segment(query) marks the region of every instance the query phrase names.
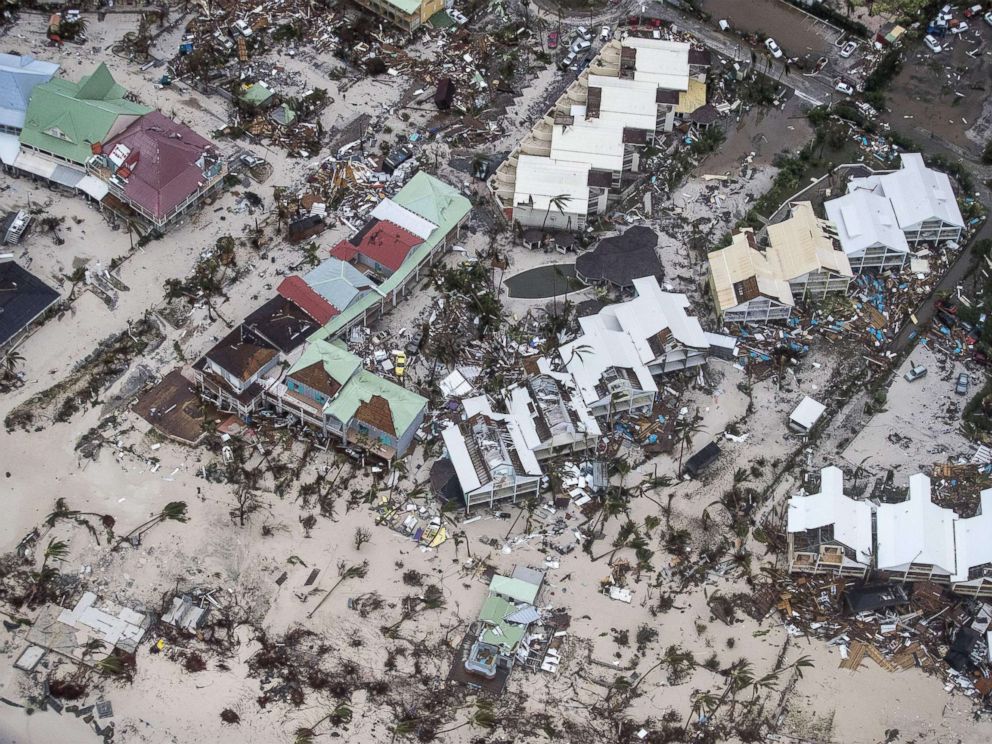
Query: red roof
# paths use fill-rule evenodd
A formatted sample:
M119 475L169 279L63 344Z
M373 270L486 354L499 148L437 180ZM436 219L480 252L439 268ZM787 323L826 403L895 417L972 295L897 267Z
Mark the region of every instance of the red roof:
M358 253L386 268L391 272L398 270L412 249L423 242L420 238L394 223L386 221L378 221L370 228L358 234L359 242L342 241L331 250L331 255L343 261L349 261Z
M309 286L301 276L287 276L281 283L277 289L278 294L293 303L322 325L326 324L330 319L339 314L339 310L329 303Z
M103 153L111 153L116 145L123 144L131 151L124 165L130 170L124 191L128 199L160 219L165 217L206 181L202 167L197 164L208 148L216 154L215 146L186 125L173 121L156 110L139 118L117 136L102 145Z

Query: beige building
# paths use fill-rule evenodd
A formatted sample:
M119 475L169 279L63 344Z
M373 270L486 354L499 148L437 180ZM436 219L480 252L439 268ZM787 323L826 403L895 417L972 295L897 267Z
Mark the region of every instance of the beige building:
M676 116L706 102L705 68L710 59L684 42L630 36L608 42L524 138L489 180L490 190L506 220L528 227L568 230L583 230L588 216L604 213L639 176L644 151L675 126Z
M358 5L398 27L411 33L429 20L432 15L444 9L444 0L355 0Z
M733 236L731 246L709 253L709 285L718 315L723 322L763 322L790 318L797 300L820 300L830 293L846 291L853 276L848 258L839 245L833 223L817 218L809 201L791 204L790 218L768 227L769 248L762 250L752 229L746 228Z

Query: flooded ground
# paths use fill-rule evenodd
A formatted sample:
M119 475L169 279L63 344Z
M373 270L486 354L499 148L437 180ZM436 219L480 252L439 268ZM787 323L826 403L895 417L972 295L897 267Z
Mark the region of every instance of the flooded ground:
M552 297L556 295L563 295L568 291L574 291L585 286L575 278L575 264L553 264L539 267L525 271L511 277L505 281L510 297L521 299L539 299Z
M701 8L716 20L726 19L734 29L748 33L760 33L773 37L789 58L810 54L821 55L833 49L839 33L826 24L778 0L703 0Z
M726 142L706 160L707 172L720 174L738 167L742 159L753 153L754 157L752 164L757 167L771 165L775 156L783 151L796 152L808 143L813 134L801 101L793 96L782 108L756 107L741 115L740 121L728 123Z
M989 78L989 67L984 57L990 47L989 40L992 36L992 29L983 24L972 24L972 29L957 36L948 35L940 40L945 49L938 54L933 54L920 43L914 44L906 54L902 70L888 90L887 105L890 111L886 119L896 130L915 139L932 137L979 154L990 129L988 119L982 115ZM967 132L977 125L978 129L969 137Z

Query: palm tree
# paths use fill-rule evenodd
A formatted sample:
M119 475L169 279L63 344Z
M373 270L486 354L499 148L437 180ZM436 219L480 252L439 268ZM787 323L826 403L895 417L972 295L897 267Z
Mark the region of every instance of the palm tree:
M151 519L143 523L119 539L112 550L117 550L123 543L128 541L135 536L139 537L156 524L166 521L176 521L184 523L188 521L186 502L180 501L170 502L164 506L160 512Z
M695 435L706 430L702 425L702 417L696 408L691 418L685 418L680 420L676 425L676 438L680 445L680 449L677 472L681 478L684 453L687 445L691 447Z
M3 362L4 366L8 372L12 374L15 372L16 368L22 365L24 361L24 357L17 351L12 349L5 354Z
M39 570L35 575L35 584L26 602L30 606L35 596L40 591L58 576L58 570L48 565L50 561L62 562L68 554L68 543L51 539L48 544L43 555L43 561Z
M550 214L551 208L553 207L564 217L564 209L568 204L570 197L568 193L563 193L549 197L548 207L541 228L542 236L542 243L544 239L544 233L547 220Z
M359 564L348 565L345 561L341 560L337 564L339 578L337 582L330 588L318 604L307 615L308 619L313 617L335 589L342 583L347 580L358 578L364 578L368 572L369 562L366 560Z

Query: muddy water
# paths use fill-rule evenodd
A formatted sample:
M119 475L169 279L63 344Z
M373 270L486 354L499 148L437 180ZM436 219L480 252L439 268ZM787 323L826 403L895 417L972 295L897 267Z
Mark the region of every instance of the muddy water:
M703 10L712 15L715 20L723 19L728 21L735 30L750 33L758 32L773 37L788 57L804 56L808 54L821 54L833 48L832 40L837 36L835 31L798 10L778 0L704 0L702 4Z

